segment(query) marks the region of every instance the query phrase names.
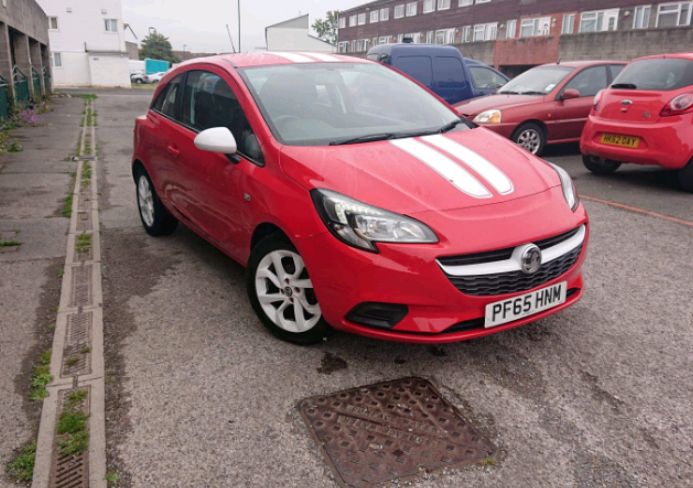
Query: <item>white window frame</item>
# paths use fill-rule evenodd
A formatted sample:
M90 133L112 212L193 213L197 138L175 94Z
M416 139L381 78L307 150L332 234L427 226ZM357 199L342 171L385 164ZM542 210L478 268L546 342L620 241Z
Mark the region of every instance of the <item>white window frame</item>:
M430 44L432 44L434 40L435 32L433 31L427 31L426 34L425 39L425 43Z
M476 0L475 3L476 4L481 4L488 3L492 0Z
M118 32L118 19L108 18L103 18L104 25L105 32L116 33ZM110 29L109 27L113 27L111 26L115 26L115 30Z
M385 8L381 8L380 11L379 17L381 22L390 20L389 19L389 7Z
M387 44L389 41L389 36L380 36L378 39L378 44Z
M455 29L440 29L435 31L434 38L434 43L439 44L454 44L454 39Z
M51 30L55 31L59 30L59 20L57 16L50 16L49 18L48 16L49 24L49 30ZM52 27L54 23L55 27Z
M576 13L567 13L563 15L563 19L561 29L561 35L569 35L574 33L574 29Z
M461 42L464 43L469 43L473 41L473 30L471 25L467 25L462 27L462 31Z
M379 22L379 10L375 9L377 10L370 11L369 16L369 23L371 23L371 24Z
M437 10L441 11L442 10L449 10L451 6L451 0L437 0Z
M581 12L579 30L580 33L615 31L618 30L618 20L620 9L617 8L613 9L606 9ZM584 27L586 21L590 22L595 21L595 30L585 30ZM614 19L614 29L609 29L609 19Z
M361 26L366 24L366 18L367 20L366 14L364 11L363 13L359 13L357 16L357 25Z
M508 39L512 39L516 38L517 32L517 20L515 19L510 19L506 21L505 38Z
M349 48L350 42L348 41L343 41L338 43L338 52L341 53L347 53L349 52Z
M62 57L61 52L54 52L52 53L52 57L53 67L56 68L62 68Z
M522 19L519 34L519 38L540 37L545 37L550 35L551 25L551 16L545 16L543 17L530 18ZM523 32L526 27L531 25L532 33L526 36Z
M417 15L418 13L418 2L414 1L415 2L408 2L406 5L406 17L412 17Z
M458 7L465 7L473 5L473 0L458 0Z
M346 28L346 24L347 18L345 17L340 16L339 19L338 24L338 28L342 29L345 28Z
M349 26L352 27L356 26L357 24L357 15L355 14L353 14L349 16Z
M663 9L670 9L670 11L666 12L665 15L670 15L673 13L677 16L676 27L691 26L691 17L693 10L693 2L672 2L670 3L663 3L658 5L656 23L656 27L659 27L660 22L660 18ZM682 20L683 6L688 4L688 12L686 18ZM675 10L671 8L675 6Z
M635 7L633 11L633 20L632 29L648 29L652 13L652 9L651 5L641 5ZM639 12L643 12L640 15L640 22L638 22Z
M394 19L399 19L404 17L405 15L406 5L404 4L399 4L401 5L396 5L394 8L394 14L393 12Z
M435 11L436 0L423 0L422 13L425 14L431 13Z

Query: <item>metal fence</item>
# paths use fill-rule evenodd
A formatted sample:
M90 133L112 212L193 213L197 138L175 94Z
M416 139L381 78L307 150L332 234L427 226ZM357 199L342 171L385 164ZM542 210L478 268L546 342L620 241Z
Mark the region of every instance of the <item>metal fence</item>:
M48 67L44 67L43 69L44 83L45 91L44 96L48 96L51 92L51 75L50 71Z
M46 95L43 92L41 80L41 73L36 69L32 66L31 70L32 74L32 78L34 93L34 101L38 102L38 101Z
M24 73L16 66L13 69L13 75L15 95L16 108L19 109L26 107L29 103L30 99L29 88L29 81Z
M0 121L5 121L10 117L11 111L11 105L10 101L11 97L11 90L10 85L6 79L0 76Z

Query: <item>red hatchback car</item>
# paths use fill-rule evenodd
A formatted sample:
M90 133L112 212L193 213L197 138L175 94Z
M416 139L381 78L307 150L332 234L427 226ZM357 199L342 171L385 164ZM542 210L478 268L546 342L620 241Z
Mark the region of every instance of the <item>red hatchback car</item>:
M524 72L504 85L497 94L470 100L454 106L460 114L512 140L532 153L540 156L547 144L578 142L591 108L593 98L600 90L608 86L626 64L616 61L578 61L542 65Z
M676 54L652 56L636 59L624 69L611 86L597 95L594 100L593 109L582 135L581 150L585 166L594 173L609 173L615 171L622 162L651 165L677 170L682 188L693 193L693 53Z
M474 127L420 85L374 62L335 55L300 53L263 53L214 57L186 62L165 76L155 93L148 114L137 119L134 134L133 172L140 217L147 232L154 236L172 233L180 221L247 268L247 287L250 301L264 325L276 336L295 343L320 341L333 328L377 338L428 343L458 341L509 329L557 312L578 301L583 289L581 270L588 238L588 218L566 171L533 156L488 130ZM359 88L369 86L367 97Z

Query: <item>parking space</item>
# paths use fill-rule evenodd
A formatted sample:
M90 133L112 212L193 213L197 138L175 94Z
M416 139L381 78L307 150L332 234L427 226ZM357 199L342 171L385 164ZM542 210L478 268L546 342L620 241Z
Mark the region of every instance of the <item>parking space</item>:
M102 149L101 195L105 305L108 462L125 486L335 486L335 480L295 408L302 398L411 375L427 378L499 448L492 461L464 469L423 473L413 486L685 486L693 483L690 453L693 430L690 414L693 327L691 246L693 230L687 225L587 200L593 235L585 268L586 292L582 301L567 311L535 324L471 342L432 347L381 342L339 333L317 347L298 347L273 339L258 322L247 300L243 269L182 226L171 237L154 239L144 234L137 214L130 165L133 118L145 112L150 96L145 92L99 92L99 145ZM550 149L546 157L569 170L582 194L693 222L691 196L676 189L667 172L625 167L610 177L594 177L583 168L574 145Z

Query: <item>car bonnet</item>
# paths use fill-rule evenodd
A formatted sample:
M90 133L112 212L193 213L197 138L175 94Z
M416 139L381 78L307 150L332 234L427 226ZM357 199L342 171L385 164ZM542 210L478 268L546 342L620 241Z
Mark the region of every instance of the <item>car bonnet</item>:
M561 183L553 169L543 161L496 134L483 128L438 135L337 146L283 146L280 164L284 172L308 190L315 188L329 189L378 207L409 214L433 210L441 211L474 207L505 202L542 192Z

